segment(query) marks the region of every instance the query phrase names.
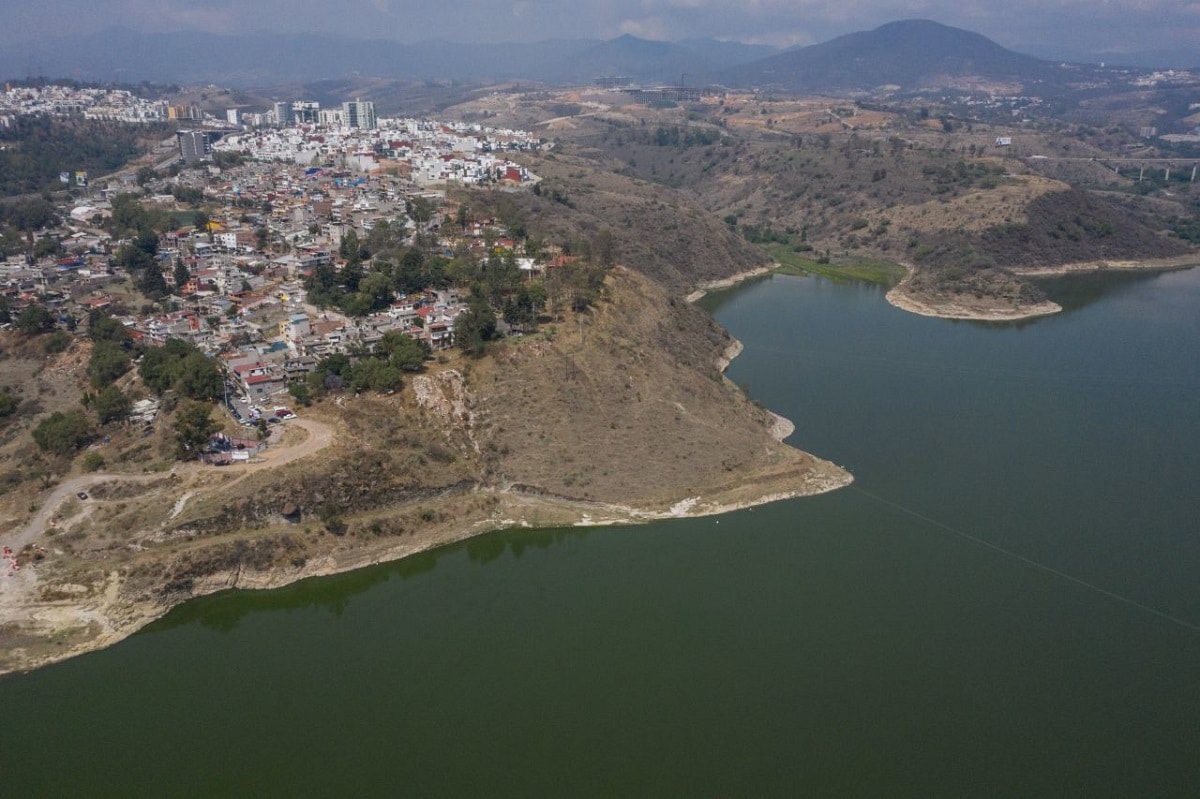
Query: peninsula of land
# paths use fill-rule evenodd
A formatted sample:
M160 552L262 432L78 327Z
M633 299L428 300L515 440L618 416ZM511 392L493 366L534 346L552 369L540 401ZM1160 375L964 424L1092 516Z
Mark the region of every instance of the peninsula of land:
M686 303L673 303L665 289L632 270L612 268L602 298L590 311L556 330L500 344L481 359L455 357L430 367L394 395L322 401L276 432L269 447L255 461L218 468L191 463L148 473L75 475L26 507L37 509L21 524L21 511L8 503L10 538L31 556L0 582L0 671L22 671L117 642L187 599L230 588L268 588L402 557L504 527L620 524L716 513L841 488L853 479L844 469L781 443L792 424L750 401L720 373L741 347L702 311Z

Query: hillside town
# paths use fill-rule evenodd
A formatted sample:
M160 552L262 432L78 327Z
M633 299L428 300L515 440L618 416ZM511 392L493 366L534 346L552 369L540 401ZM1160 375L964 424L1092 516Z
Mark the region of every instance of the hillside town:
M103 87L81 87L52 84L41 86L13 86L10 82L0 94L0 127L9 124L13 116L43 114L54 116L81 116L87 119L132 123L163 122L173 118L170 103L144 99L127 90Z
M321 122L305 122L282 128L267 127L227 135L210 145L213 152L239 153L261 162L283 162L307 166L332 165L358 173L386 173L411 180L415 185L425 187L449 183L476 185L503 182L520 184L537 180L523 167L504 158L505 153L538 150L552 145L523 131L489 128L474 124L437 122L415 119L376 119L370 102L345 103L341 111L319 111Z
M54 211L59 223L39 238L33 251L9 249L0 263L0 287L7 324L18 324L22 310L34 304L48 309L55 327L72 331L98 316L114 316L135 343L153 347L178 338L221 362L229 391L250 403L277 401L329 356L371 352L387 335L408 337L430 353L453 346L461 336L459 319L468 310L471 290L487 284L486 322L505 333L531 328L546 299L543 274L575 260L559 247L527 243L519 226L446 197L445 184L486 184L511 190L537 184L537 176L502 157L508 152L543 147L545 143L525 133L412 119L383 121L370 129L309 123L230 136L189 164L183 157L162 174L151 168L97 182Z

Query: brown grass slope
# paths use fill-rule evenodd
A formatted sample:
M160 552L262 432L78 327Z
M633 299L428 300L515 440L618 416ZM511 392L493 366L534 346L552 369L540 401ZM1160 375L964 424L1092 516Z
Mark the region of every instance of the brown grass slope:
M655 280L675 293L686 294L701 283L720 279L761 266L768 261L764 254L728 229L710 211L682 193L648 181L610 172L599 162L579 156L559 155L530 159L530 165L544 180L543 195L517 194L512 197L521 207L532 234L549 241L565 241L609 230L615 237L615 260ZM566 202L553 199L553 191L560 191Z
M995 225L970 234L952 233L927 237L913 257L917 263L932 267L946 267L977 259L989 264L1013 267L1047 267L1098 259L1169 258L1187 253L1191 249L1181 240L1167 237L1112 201L1077 189L1042 194L1027 205L1024 221Z
M752 403L717 372L715 361L732 341L704 313L673 298L663 288L630 270L617 268L609 277L604 298L577 324L562 324L552 338L512 344L472 369L470 377L480 415L480 440L495 454L496 479L574 498L661 508L686 497L721 495L748 487L760 490L776 482L778 491L802 491L809 480L827 472L828 465L775 441L768 432L775 417Z

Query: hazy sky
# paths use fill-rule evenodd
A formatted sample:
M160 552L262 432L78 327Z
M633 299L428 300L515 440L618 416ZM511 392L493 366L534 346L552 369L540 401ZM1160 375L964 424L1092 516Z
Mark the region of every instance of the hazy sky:
M459 41L533 41L550 38L608 38L626 32L647 38L674 39L708 36L783 45L812 43L902 18L927 18L977 31L1009 47L1030 44L1060 44L1063 51L1082 50L1122 52L1128 50L1200 48L1200 0L846 0L476 0L112 0L5 0L0 42L28 41L31 37L61 35L118 27L150 31L202 30L216 32L324 32L412 42L431 39Z

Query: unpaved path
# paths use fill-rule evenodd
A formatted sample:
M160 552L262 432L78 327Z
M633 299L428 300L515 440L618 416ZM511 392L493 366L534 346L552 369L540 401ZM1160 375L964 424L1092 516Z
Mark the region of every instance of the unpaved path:
M0 537L0 544L6 545L18 552L45 532L49 521L64 501L80 492L107 481L119 481L143 483L167 479L173 476L181 478L202 471L210 471L214 468L196 463L178 465L169 472L146 474L96 473L75 476L64 481L55 488L25 527L13 535ZM275 468L318 452L331 444L334 438L334 431L329 425L310 419L296 418L286 424L307 430L308 437L293 445L268 449L257 461L222 468L239 473L236 479L221 486L227 489L250 474L264 469Z

